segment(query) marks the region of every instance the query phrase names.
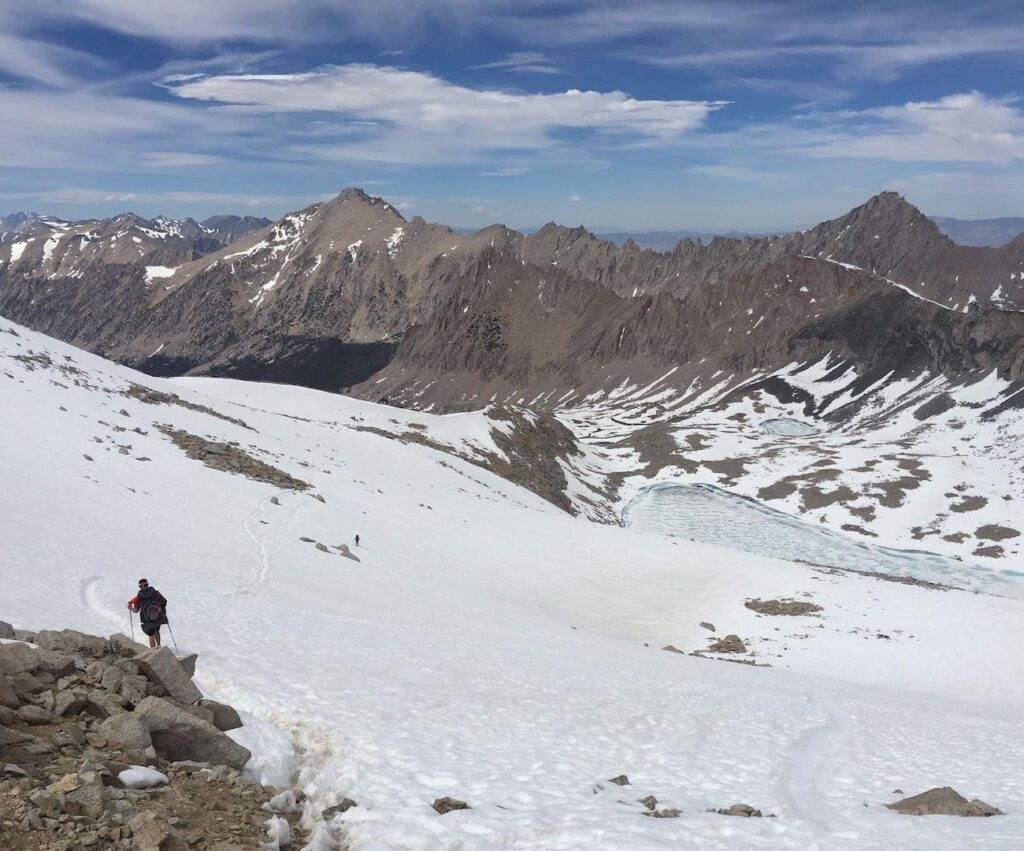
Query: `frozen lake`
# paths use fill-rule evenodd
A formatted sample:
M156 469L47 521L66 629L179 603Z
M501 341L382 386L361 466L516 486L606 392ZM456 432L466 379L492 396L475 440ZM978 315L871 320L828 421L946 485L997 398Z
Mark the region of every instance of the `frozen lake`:
M1024 574L1002 567L991 567L924 551L894 549L854 540L773 509L757 501L739 496L711 485L660 484L647 487L626 505L623 511L623 521L628 528L724 546L734 549L789 560L806 562L821 566L907 576L966 589L1005 596L1024 597Z
M788 418L776 418L764 421L761 425L762 431L771 434L779 436L806 436L819 433L819 429L812 425L801 421Z

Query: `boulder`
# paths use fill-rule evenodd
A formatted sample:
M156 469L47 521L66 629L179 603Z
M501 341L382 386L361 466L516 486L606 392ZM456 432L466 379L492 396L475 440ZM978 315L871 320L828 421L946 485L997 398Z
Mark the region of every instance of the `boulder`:
M624 786L631 785L627 775L623 774L609 779L608 782L619 786Z
M175 705L192 715L210 724L214 724L214 714L212 710L201 704L185 704L171 700Z
M195 670L198 658L198 654L194 653L178 658L178 661L181 666L190 677L195 677Z
M470 809L469 805L465 802L460 800L445 796L437 799L433 802L432 806L435 811L442 815L455 810L461 810Z
M147 811L138 814L131 819L128 826L132 829L133 847L137 851L189 851L189 844L177 831L161 818L151 811Z
M71 655L79 655L99 658L109 653L109 645L105 639L68 629L58 631L50 630L43 630L38 633L36 643L45 650L56 651Z
M204 761L241 770L251 757L251 753L213 725L193 716L164 699L151 696L142 701L135 710L135 716L145 721L149 728L154 747L161 756L170 761L185 760Z
M211 700L205 699L199 704L203 707L211 710L213 716L212 722L220 731L226 731L241 728L243 725L238 712L231 706Z
M51 722L51 714L41 707L30 704L22 705L18 710L18 715L21 720L31 725L39 725Z
M148 724L134 713L127 713L108 718L99 725L97 732L110 743L127 750L143 750L153 744Z
M36 643L36 633L30 630L14 629L14 639L21 642Z
M124 672L115 667L108 667L102 674L100 678L100 685L106 690L114 693L118 693L124 678Z
M663 819L664 818L678 818L681 814L681 810L674 808L663 808L663 809L644 812L643 815L655 818Z
M169 648L161 647L146 651L138 657L138 663L141 671L149 681L163 687L169 696L185 704L193 704L202 699L202 694L179 663L173 652Z
M46 689L46 684L33 675L27 672L19 672L8 677L9 682L21 700L25 701L38 694Z
M709 652L726 653L746 653L746 647L743 641L735 634L730 634L715 642L708 648Z
M15 632L11 624L0 620L0 639L7 639L11 640L15 639Z
M36 649L22 643L0 643L0 673L10 674L44 672L56 677L66 676L76 670L75 658L59 652Z
M79 714L82 710L88 697L83 689L68 689L57 693L55 701L54 712L59 715L64 716L70 716Z
M727 816L750 817L762 817L761 811L743 803L736 803L727 808L719 809L714 812Z
M8 677L4 674L0 674L0 706L17 709L20 704L20 701L15 690Z
M129 675L124 675L119 689L118 694L127 700L131 705L136 705L142 701L146 696L147 678L142 675Z
M911 815L941 814L968 817L984 817L1004 814L1001 810L977 799L969 801L950 787L936 787L918 795L906 798L884 806L899 813Z
M147 647L134 641L127 636L121 633L116 633L107 638L111 651L115 654L122 657L129 658L146 651Z
M345 813L349 809L358 806L357 802L349 798L345 797L338 803L321 811L321 817L324 821L328 821L337 815Z

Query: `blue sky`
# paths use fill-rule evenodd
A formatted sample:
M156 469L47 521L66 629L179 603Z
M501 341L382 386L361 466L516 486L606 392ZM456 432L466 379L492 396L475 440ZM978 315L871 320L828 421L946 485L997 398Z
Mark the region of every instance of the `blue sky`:
M1019 2L825 2L490 0L177 0L173 4L140 0L0 0L0 210L46 210L70 217L109 215L129 208L145 215L283 214L355 184L389 199L406 214L457 225L562 223L621 229L756 229L809 224L841 213L882 189L897 189L928 213L969 218L1024 215L1024 9Z

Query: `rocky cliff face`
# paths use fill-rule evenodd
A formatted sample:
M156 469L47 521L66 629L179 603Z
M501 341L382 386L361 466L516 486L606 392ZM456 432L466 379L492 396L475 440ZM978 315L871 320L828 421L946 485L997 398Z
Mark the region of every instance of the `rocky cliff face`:
M566 393L590 392L674 370L677 384L722 373L741 376L837 349L866 369L920 364L950 377L987 367L1018 377L1019 315L1004 309L1024 304L1024 238L995 250L954 245L929 219L895 193L883 193L838 219L783 237L682 241L668 254L602 241L584 230L549 224L528 237L497 224L468 236L417 218L408 221L383 200L350 188L328 203L316 204L204 254L217 228L243 227L242 220L184 224L124 216L88 226L54 222L26 226L0 244L0 313L153 374L199 373L291 381L333 391L355 385L359 394L403 403L478 406L493 398L554 403ZM984 305L983 318L969 312Z

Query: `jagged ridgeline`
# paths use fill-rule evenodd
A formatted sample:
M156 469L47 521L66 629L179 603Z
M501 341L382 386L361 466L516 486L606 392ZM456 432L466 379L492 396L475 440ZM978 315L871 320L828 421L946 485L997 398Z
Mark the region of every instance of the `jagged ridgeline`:
M628 382L650 381L675 368L670 384L681 388L723 372L740 379L796 361L840 356L865 376L927 369L952 380L994 368L1006 379L1021 378L1024 293L1024 235L996 249L955 245L932 221L895 193L882 193L846 215L806 231L777 237L684 241L664 253L599 240L583 229L549 224L528 237L498 224L467 235L417 217L407 221L386 201L349 188L334 199L285 216L275 223L221 216L199 223L123 216L103 221L70 223L23 214L5 221L0 253L0 314L153 375L203 374L300 384L398 403L449 409L481 407L491 400L532 401L536 407L561 407Z

